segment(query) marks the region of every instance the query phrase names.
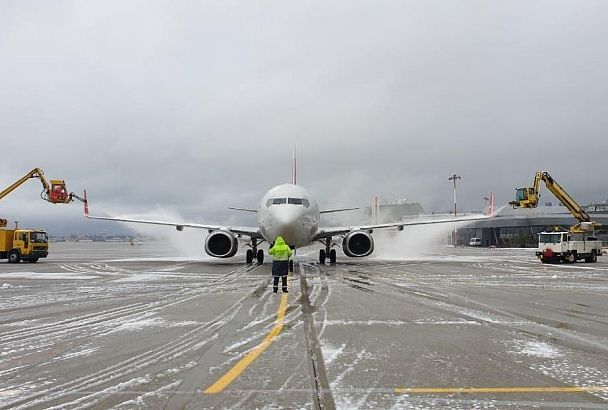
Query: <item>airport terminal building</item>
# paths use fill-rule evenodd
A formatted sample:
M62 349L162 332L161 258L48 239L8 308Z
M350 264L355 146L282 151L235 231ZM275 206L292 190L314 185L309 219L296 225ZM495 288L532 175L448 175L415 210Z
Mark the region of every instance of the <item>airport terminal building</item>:
M548 205L532 209L514 209L508 206L498 211L494 217L488 220L478 221L457 230L457 244L468 244L472 237L481 238L481 246L510 247L536 247L538 243L537 234L547 230L551 230L557 226L566 229L578 222L563 205L554 206ZM584 207L593 221L603 225L603 228L595 234L604 244L608 244L608 202L591 204Z
M481 246L512 247L536 247L538 243L537 234L544 231L552 230L556 227L567 229L578 222L562 204L545 203L545 205L534 208L515 209L507 205L497 211L494 217L488 220L476 221L470 224L459 228L445 237L445 244L454 244L453 235L457 235L457 245L468 245L471 238L481 238ZM384 223L402 220L438 218L443 219L448 218L454 214L439 214L427 215L421 205L416 202L411 203L406 199L389 202L384 200L372 200L372 205L364 210L371 223ZM585 211L589 214L592 220L605 226L595 234L604 244L608 244L608 201L584 206Z

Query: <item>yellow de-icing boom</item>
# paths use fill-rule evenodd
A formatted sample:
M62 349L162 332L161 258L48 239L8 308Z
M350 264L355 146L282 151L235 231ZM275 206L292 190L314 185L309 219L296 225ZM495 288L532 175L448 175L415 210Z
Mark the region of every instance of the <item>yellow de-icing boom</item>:
M515 208L537 208L540 196L540 190L541 182L544 182L547 187L563 205L567 207L570 212L580 223L571 227L570 231L574 233L585 232L594 229L600 228L601 224L593 222L590 217L582 207L545 171L537 171L534 180L532 187L517 188L516 200L509 203Z
M50 180L50 182L46 179L43 171L38 168L34 168L29 172L5 189L0 192L0 200L29 180L29 179L36 178L40 180L43 186L43 190L41 194L42 199L52 203L68 203L72 201L72 199L66 188L64 180Z
M39 168L35 168L0 192L0 200L1 200L13 191L32 178L36 178L40 180L43 186L43 189L41 193L41 198L47 201L55 204L59 203L66 204L71 202L75 199L77 199L84 202L84 199L73 193L68 193L64 180L53 180L47 181L43 171ZM0 219L0 226L6 226L6 220Z

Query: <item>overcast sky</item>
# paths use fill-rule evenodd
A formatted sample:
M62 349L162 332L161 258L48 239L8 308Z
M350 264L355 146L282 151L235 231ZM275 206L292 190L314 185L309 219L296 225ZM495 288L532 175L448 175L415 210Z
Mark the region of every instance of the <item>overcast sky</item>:
M420 202L427 211L446 211L453 205L449 176L455 172L462 176L459 191L459 208L482 209L484 196L493 191L499 204L511 200L516 186L529 185L536 169L546 169L581 203L608 199L608 2L604 1L268 1L170 1L1 1L0 16L0 180L3 188L35 166L45 170L48 177L65 179L71 191L88 189L95 214L178 214L190 221L254 223L253 218L226 210L226 206L255 207L262 194L272 186L289 181L292 144L298 144L299 183L310 189L323 207L367 205L374 194ZM95 224L82 221L80 206L53 206L38 199L40 184L32 181L0 202L0 217L59 229Z

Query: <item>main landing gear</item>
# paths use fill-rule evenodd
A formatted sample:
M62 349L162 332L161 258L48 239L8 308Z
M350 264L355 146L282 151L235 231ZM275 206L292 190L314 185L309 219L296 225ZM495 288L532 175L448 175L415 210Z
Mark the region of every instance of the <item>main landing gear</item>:
M336 264L337 253L336 255L336 250L331 248L332 244L331 241L331 237L324 239L324 241L325 249L321 249L319 253L319 260L320 264L325 264L326 259L329 258L331 266Z
M258 264L263 264L264 258L264 253L262 249L258 249L258 242L257 238L252 238L251 247L251 249L246 250L246 263L250 265L253 261L254 257L256 258Z

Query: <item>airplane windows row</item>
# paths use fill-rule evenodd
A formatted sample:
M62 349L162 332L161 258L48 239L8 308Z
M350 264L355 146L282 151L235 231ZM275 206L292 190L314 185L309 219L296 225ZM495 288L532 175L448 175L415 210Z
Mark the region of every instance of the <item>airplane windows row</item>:
M303 198L269 198L266 203L266 207L270 207L272 205L290 204L293 205L302 205L306 207L306 208L310 207L310 204L308 200Z

